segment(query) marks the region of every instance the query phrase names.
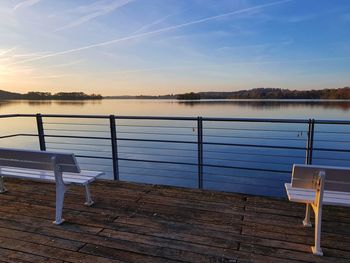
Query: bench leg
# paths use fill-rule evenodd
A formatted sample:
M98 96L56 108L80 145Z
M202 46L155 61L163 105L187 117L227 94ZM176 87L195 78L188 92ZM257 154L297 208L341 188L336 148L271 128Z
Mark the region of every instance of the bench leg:
M87 206L92 206L94 203L91 197L91 195L90 190L88 185L85 185L86 200L87 201L83 204Z
M311 206L310 204L306 204L306 212L305 219L303 221L303 226L306 227L311 227L312 225L310 219Z
M323 256L323 253L320 245L321 241L321 231L322 213L322 209L316 208L315 210L314 208L315 214L315 246L311 246L313 254L320 256Z
M66 189L64 185L62 184L57 183L56 186L56 215L55 220L53 223L57 225L58 225L62 224L65 220L62 217L62 213L64 201L64 197Z
M0 176L0 193L4 193L7 192L6 188L4 187L4 183L3 176Z

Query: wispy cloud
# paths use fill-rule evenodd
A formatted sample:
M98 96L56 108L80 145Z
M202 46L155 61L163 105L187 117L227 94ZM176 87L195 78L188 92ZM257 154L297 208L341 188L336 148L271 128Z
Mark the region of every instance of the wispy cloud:
M196 20L163 28L156 30L146 32L125 37L89 45L67 50L52 53L38 57L24 60L13 63L15 64L19 64L58 56L73 53L98 47L105 46L122 42L135 39L146 37L178 29L184 28L190 26L207 22L226 17L251 11L270 7L274 6L279 5L293 1L294 0L282 0L280 1L271 2L266 4L258 5L246 8L225 13Z
M12 52L13 51L17 48L18 48L18 46L14 46L14 47L4 50L0 50L0 56L3 56L7 54Z
M81 16L77 19L66 25L56 29L56 31L60 31L66 29L78 26L83 24L91 20L108 14L134 1L135 0L120 0L116 1L110 2L101 1L89 5L83 6L77 8L76 13Z
M39 3L42 0L26 0L22 1L15 5L13 9L15 11L19 9L24 8L30 7Z
M214 64L196 65L183 65L163 67L146 68L132 69L131 70L115 71L112 73L115 75L134 74L132 73L151 72L163 71L174 70L181 70L211 68L225 68L237 66L252 65L261 65L284 64L290 64L311 63L330 62L335 61L339 61L350 60L350 57L325 57L321 58L311 58L291 60L277 60L255 61L238 62L219 64Z
M51 66L46 66L45 69L58 68L71 66L79 64L85 61L84 59L79 59L81 60L77 60L65 63L53 65Z
M177 13L170 14L160 18L152 22L142 26L131 34L129 35L132 35L137 34L153 27L159 24L160 24L165 21L169 18L180 14L182 12L175 12Z
M44 79L61 78L74 76L71 74L55 74L53 75L43 75L33 76L30 78L37 79Z

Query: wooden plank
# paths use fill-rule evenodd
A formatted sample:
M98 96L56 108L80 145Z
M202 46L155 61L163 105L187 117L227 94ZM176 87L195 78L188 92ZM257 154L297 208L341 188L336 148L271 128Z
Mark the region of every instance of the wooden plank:
M19 256L17 261L7 258L0 258L6 262L62 262L107 262L268 262L350 262L349 208L325 206L322 239L325 257L321 258L313 256L310 252L310 246L313 242L313 229L301 227L301 223L305 210L305 206L280 199L197 190L120 182L97 181L91 188L97 202L95 207L85 207L81 204L84 199L84 193L81 188L73 186L67 194L64 213L67 222L60 226L53 225L52 220L55 209L55 198L54 185L13 179L7 179L6 184L11 192L0 196L0 253L9 251L15 255L33 255L28 261L23 256Z
M68 262L74 262L95 263L120 263L125 261L110 259L98 256L84 254L82 253L66 250L56 248L23 241L10 238L6 238L0 237L0 248L6 249L13 250L25 253L29 253L35 255L51 258L57 260L61 260L63 259Z

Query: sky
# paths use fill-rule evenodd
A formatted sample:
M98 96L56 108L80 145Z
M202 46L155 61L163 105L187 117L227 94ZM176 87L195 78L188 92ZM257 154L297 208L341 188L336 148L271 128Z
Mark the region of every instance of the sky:
M41 91L55 92L80 91L105 95L151 95L205 91L231 91L261 87L305 89L339 88L350 85L350 0L133 0L0 0L0 89L16 92Z

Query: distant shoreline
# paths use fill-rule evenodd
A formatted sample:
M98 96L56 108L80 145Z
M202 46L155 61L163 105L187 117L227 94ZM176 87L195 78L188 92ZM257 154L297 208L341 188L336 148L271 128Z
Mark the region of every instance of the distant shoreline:
M141 95L103 96L99 94L87 94L83 92L61 92L53 94L49 92L29 92L25 94L11 92L0 90L0 100L81 100L92 100L113 99L136 100L164 100L193 101L218 100L224 101L226 100L235 101L261 100L270 101L304 101L302 100L337 101L350 100L350 87L343 87L345 88L314 90L293 90L273 88L259 88L247 90L243 90L228 92L218 92L214 91L204 92L192 92L181 94L155 95Z
M197 103L204 102L350 102L350 99L202 99L198 100L198 99L193 100L187 99L182 100L174 98L169 99L167 98L119 98L103 97L101 98L84 98L86 99L81 98L67 99L68 98L62 99L55 98L49 99L51 98L41 99L34 99L26 98L6 99L0 98L0 101L91 101L114 100L137 100L152 101L156 100L161 101L165 101L188 102L199 102Z

